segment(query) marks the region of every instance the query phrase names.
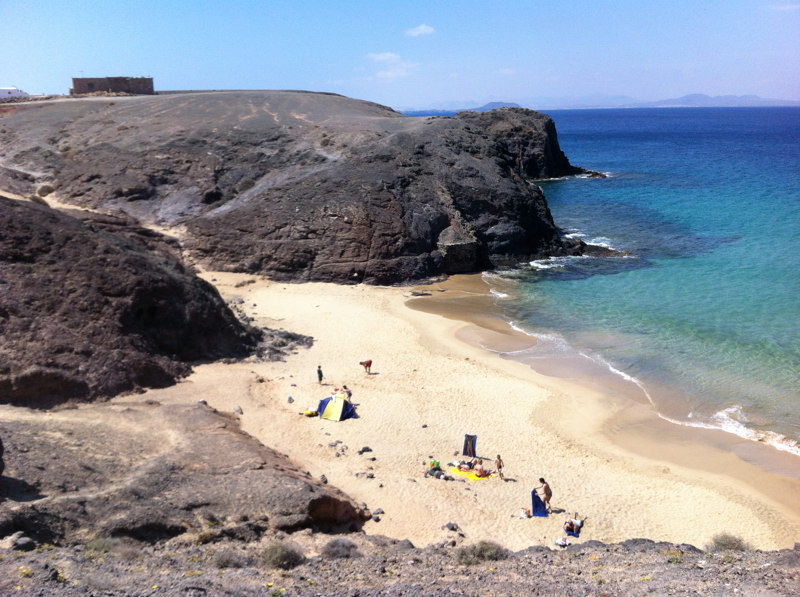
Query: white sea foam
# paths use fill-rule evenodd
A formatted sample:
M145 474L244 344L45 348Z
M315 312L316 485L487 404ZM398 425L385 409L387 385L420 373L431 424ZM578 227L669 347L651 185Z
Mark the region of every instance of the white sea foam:
M510 327L514 330L527 335L534 336L536 335L522 328L515 322L511 320L506 321Z
M529 262L529 265L537 269L551 269L559 266L555 261L555 258L546 258L548 259L537 260Z
M551 356L554 354L563 354L573 352L572 348L563 336L554 333L534 332L525 329L521 327L514 321L507 321L507 324L514 330L536 339L537 343L536 348L532 350L539 356ZM521 351L508 351L504 354L516 354L520 352L531 352L531 349L524 349Z
M498 290L495 286L505 283L505 286L508 286L508 283L504 277L491 272L483 272L481 276L483 281L489 286L489 294L498 299L507 299L512 298L511 294Z
M529 264L533 268L542 270L553 269L564 267L568 264L570 260L585 259L589 257L581 256L565 256L561 257L552 257L544 259L531 261Z
M533 332L524 328L517 322L508 320L507 324L516 331L537 339L537 345L533 349L527 348L517 351L492 351L510 355L515 355L527 353L537 356L550 357L560 354L576 354L606 369L611 373L634 385L640 390L659 418L670 423L687 427L727 432L746 440L761 443L800 457L800 443L776 432L756 430L747 426L748 418L742 406L734 405L721 410L705 420L697 420L694 413L689 414L687 420L679 420L660 413L652 396L642 381L620 369L597 354L574 349L564 337L557 333Z
M620 377L626 381L638 387L642 392L652 407L655 408L655 402L645 386L641 381L634 377L615 367L610 363L598 355L591 355L585 352L579 352L580 355L596 363L603 365L612 373Z
M744 439L766 444L776 449L800 456L800 443L776 432L755 430L746 426L748 420L741 406L735 405L724 409L712 415L708 421L679 421L663 417L664 419L677 424L695 428L719 430L735 435ZM694 418L692 413L689 418Z
M602 180L602 178L599 178L593 174L589 173L577 174L575 178L585 179ZM611 178L615 176L614 172L608 171L601 171L600 173L604 175L607 178Z
M748 420L741 406L735 405L724 409L712 415L708 421L683 421L669 417L659 412L652 397L644 384L636 378L613 366L601 357L583 352L578 353L596 363L604 365L611 372L638 387L642 392L661 419L674 424L689 427L723 431L735 435L744 439L769 445L776 449L800 456L800 443L781 434L770 431L758 431L746 426ZM689 419L693 419L694 415L690 412Z
M611 239L604 237L597 237L591 239L587 241L588 244L596 246L600 246L612 250L617 250L611 243Z

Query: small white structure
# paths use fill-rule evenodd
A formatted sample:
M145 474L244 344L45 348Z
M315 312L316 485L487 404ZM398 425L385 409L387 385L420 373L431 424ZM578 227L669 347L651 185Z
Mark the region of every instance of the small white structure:
M23 91L16 87L0 87L0 100L13 97L27 97L30 95L28 93Z

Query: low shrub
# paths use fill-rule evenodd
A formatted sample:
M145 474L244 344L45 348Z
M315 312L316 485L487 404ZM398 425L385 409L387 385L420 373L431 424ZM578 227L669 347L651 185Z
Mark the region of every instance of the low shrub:
M683 563L683 552L678 549L671 549L666 552L667 562L672 564Z
M707 551L713 552L724 551L745 551L749 549L748 544L740 537L727 533L722 533L714 536L711 542L707 547Z
M106 553L114 549L119 545L119 540L112 538L98 538L86 544L86 549L94 551L104 553Z
M215 553L213 560L215 566L220 569L229 568L243 568L247 566L251 563L248 557L231 549L224 549Z
M346 539L340 538L335 538L328 542L321 551L322 555L328 558L339 559L344 559L358 557L360 556L356 545L352 542Z
M38 188L37 193L38 197L45 197L50 194L55 190L51 185L47 184L45 184Z
M283 543L276 543L269 546L263 551L262 558L265 564L273 568L288 570L300 565L305 561L304 555L296 548Z
M495 561L505 559L509 556L509 551L498 544L488 541L481 541L475 544L463 547L457 550L456 555L458 562L463 565L474 565L486 561Z

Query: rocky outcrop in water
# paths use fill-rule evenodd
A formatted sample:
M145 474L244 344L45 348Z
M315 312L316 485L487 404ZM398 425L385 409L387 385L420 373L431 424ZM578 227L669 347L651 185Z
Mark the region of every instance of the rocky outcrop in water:
M210 268L264 274L279 280L394 283L447 273L470 272L545 256L583 253L585 244L560 237L536 180L580 173L561 152L552 119L529 110L509 108L479 114L466 112L451 118L411 118L382 106L329 94L273 91L200 93L128 98L91 98L4 106L0 115L0 187L19 193L54 194L64 201L134 216L144 222L179 227L186 232L185 246L193 257Z
M263 333L243 324L234 316L213 287L193 274L180 260L176 242L137 225L129 218L72 211L69 215L31 202L0 198L0 357L0 402L33 407L47 407L66 401L108 397L143 387L165 387L189 372L191 362L243 357L255 351Z

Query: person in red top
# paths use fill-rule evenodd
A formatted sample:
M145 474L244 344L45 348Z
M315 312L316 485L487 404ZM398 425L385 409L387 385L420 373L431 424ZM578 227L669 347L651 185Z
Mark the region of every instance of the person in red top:
M366 360L361 362L358 364L362 365L367 373L370 373L372 362L372 360Z

